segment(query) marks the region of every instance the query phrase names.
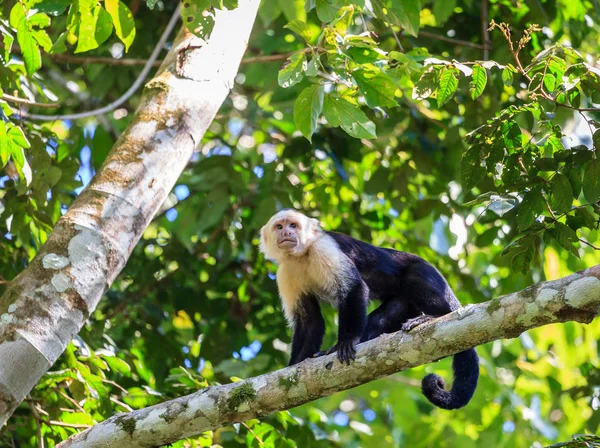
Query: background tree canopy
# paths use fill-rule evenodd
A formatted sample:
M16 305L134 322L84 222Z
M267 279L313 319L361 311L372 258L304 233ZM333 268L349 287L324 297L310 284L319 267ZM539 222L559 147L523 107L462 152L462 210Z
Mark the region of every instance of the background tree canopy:
M53 446L76 432L122 411L141 408L215 384L229 382L281 368L287 363L289 337L275 285L275 267L258 254L258 233L271 214L283 207L296 207L319 219L324 226L376 244L416 253L439 267L464 304L482 302L546 279L555 279L598 263L600 206L600 64L600 9L593 0L432 0L263 0L244 60L231 93L168 200L144 234L126 266L78 336L0 432L0 446ZM61 216L97 170L139 103L139 92L109 113L82 119L40 119L35 115L80 113L118 100L133 83L176 8L176 2L130 0L8 0L0 5L2 38L0 149L0 292L27 265ZM220 429L172 446L412 446L542 446L600 430L599 323L586 326L573 323L548 326L479 347L482 379L474 398L466 408L452 412L434 409L420 393L420 378L433 371L451 378L451 359L405 372L268 417ZM214 9L235 9L236 1L187 0L181 6L184 25L206 38L212 30ZM325 308L328 347L336 338L335 312Z

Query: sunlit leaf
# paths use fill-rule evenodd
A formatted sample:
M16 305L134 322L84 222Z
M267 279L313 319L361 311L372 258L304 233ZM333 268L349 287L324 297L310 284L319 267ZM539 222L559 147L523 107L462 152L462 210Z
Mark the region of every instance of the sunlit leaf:
M323 86L318 85L314 85L303 90L298 97L294 106L294 121L296 126L310 142L312 135L315 131L318 119L323 107L324 93L325 90Z

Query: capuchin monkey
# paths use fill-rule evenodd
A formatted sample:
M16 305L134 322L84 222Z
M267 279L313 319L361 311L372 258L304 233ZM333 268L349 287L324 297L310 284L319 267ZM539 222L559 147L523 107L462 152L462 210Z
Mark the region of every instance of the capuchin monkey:
M294 210L286 209L274 215L261 230L260 249L267 259L274 261L278 266L277 283L285 315L293 331L292 349L289 365L299 363L307 358L335 352L342 363L355 359L356 344L375 338L384 333L407 331L433 318L450 313L461 306L444 277L430 264L416 255L371 245L342 234L322 230L318 221ZM479 361L475 348L453 355L454 384L450 391L445 391L443 378L431 373L422 380L423 394L435 405L444 409L456 409L465 406L470 400L476 388L479 374ZM337 308L339 316L338 343L325 353L320 351L325 331L325 323L320 310L320 302L330 303ZM368 300L378 298L382 304L367 316Z

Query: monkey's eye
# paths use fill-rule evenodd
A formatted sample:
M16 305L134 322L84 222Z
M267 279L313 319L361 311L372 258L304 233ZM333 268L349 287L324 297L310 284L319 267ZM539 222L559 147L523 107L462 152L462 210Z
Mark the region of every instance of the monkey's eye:
M280 230L284 227L280 224L277 224L275 227L276 230Z
M296 229L297 228L297 224L295 223L291 223L290 226L292 229Z

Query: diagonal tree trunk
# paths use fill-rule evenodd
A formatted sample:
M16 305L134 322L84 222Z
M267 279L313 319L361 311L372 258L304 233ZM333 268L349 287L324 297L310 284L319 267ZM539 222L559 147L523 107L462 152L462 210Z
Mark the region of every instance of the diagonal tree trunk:
M512 338L531 328L558 322L574 321L589 323L596 315L600 306L600 264L587 270L558 280L539 283L519 292L476 305L467 306L424 325L409 333L399 332L382 336L359 346L355 361L348 366L339 364L335 354L306 361L296 365L240 382L206 388L198 392L143 409L124 414L119 414L60 443L57 448L135 448L160 446L229 424L267 415L273 412L291 408L327 395L359 385L390 374L433 361L500 338Z
M154 79L147 84L142 101L130 125L115 144L106 161L91 183L58 222L48 240L33 261L10 285L0 300L0 428L5 423L17 406L60 355L94 309L102 296L125 265L134 246L172 188L229 92L243 55L256 15L260 0L240 0L237 10L217 12L214 30L208 42L204 42L182 29ZM180 63L180 76L175 73L178 58ZM179 57L180 51L186 48L185 57Z

